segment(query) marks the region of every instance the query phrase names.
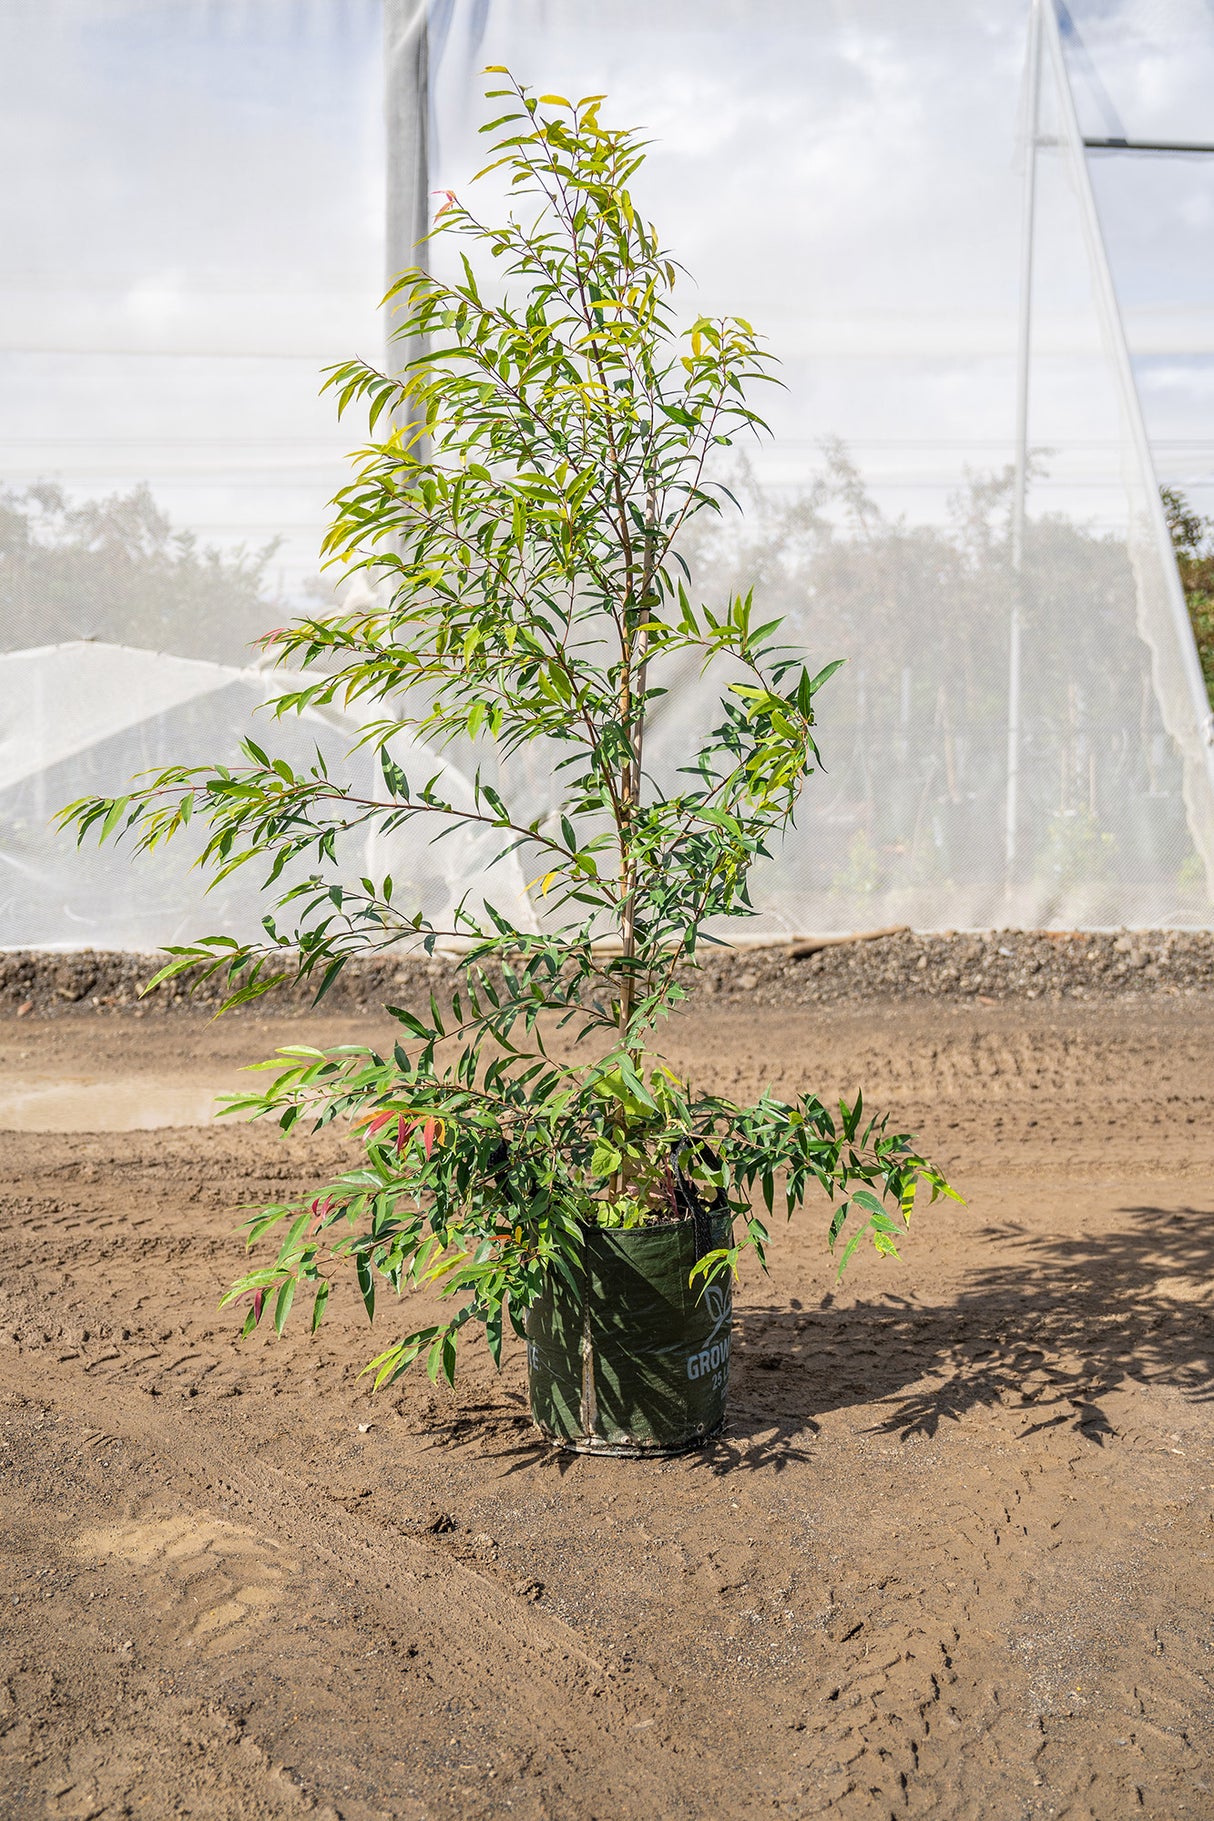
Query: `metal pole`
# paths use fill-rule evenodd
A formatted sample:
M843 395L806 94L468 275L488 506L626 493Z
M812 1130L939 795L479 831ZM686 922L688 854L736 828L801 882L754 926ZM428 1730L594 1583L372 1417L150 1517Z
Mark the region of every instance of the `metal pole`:
M429 57L428 0L384 0L384 34L386 157L385 285L389 284L401 271L418 263L418 245L429 230ZM388 341L389 369L400 366L401 349ZM390 336L392 324L389 316L385 331Z
M1193 141L1171 141L1132 139L1121 137L1098 137L1084 136L1082 143L1087 150L1124 151L1167 154L1185 156L1202 156L1214 154L1214 143Z
M1025 165L1023 182L1019 309L1015 459L1010 537L1013 575L1008 668L1008 717L1005 819L1005 890L1011 892L1017 855L1022 667L1022 571L1027 485L1032 293L1041 55L1040 0L1031 0L1026 66Z

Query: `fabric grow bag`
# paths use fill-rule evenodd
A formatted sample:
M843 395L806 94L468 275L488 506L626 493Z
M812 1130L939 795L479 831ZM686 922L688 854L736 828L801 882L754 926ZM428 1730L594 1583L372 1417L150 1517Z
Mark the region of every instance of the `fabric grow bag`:
M545 1437L573 1450L621 1455L668 1454L692 1448L718 1432L723 1422L728 1380L732 1306L730 1279L691 1285L688 1276L699 1254L730 1243L731 1217L727 1211L708 1215L697 1247L697 1222L690 1219L647 1229L587 1229L577 1289L555 1274L527 1317L531 1414Z

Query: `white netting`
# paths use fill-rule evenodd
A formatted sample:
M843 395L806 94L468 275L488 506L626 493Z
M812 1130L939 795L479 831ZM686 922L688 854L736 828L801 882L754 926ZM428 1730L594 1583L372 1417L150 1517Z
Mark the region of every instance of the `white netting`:
M99 643L69 643L1 655L0 807L5 835L0 854L0 918L12 945L150 948L208 932L255 932L266 908L259 895L265 869L251 862L218 883L201 905L202 881L190 869L199 844L183 834L163 851L133 856L125 849L47 841L47 818L73 794L105 793L115 780L173 765L205 765L247 731L304 775L318 766L364 801L384 794L377 758L356 747L361 726L350 716L325 707L275 721L257 711L288 684L281 672L269 673ZM419 841L411 829L388 834L357 826L337 838L338 877L393 877L393 902L404 918L420 911L440 928L451 928L457 905L481 917L486 899L525 929L534 926L517 859L493 863L499 843L492 833L440 817L431 820L446 831L439 841ZM430 781L445 803L472 810L473 786L454 764L417 743L398 738L390 755L418 784ZM305 859L283 882L306 877L314 870Z
M248 669L250 637L324 596L315 552L345 451L358 437L315 392L324 362L382 346L374 310L385 270L406 263L427 190L463 187L477 163L482 65L504 61L543 89L608 92L613 117L646 127L654 141L641 200L698 282L687 308L748 315L781 357L786 390L765 399L774 441L741 452L732 476L747 516L697 534L688 549L707 597L751 582L815 660L849 659L821 699L825 776L811 782L794 836L754 881L764 929L811 932L880 926L1210 924L1214 818L1203 699L1139 411L1139 392L1174 477L1205 505L1202 400L1214 338L1209 264L1193 251L1214 196L1214 160L1142 167L1082 153L1051 31L1043 33L1026 526L1020 569L1011 555L1027 6L955 0L920 9L889 0L700 2L409 0L17 0L0 17L0 122L12 181L0 197L0 351L7 405L0 460L0 753L20 752L20 773L0 771L0 943L146 945L256 920L255 880L205 905L183 854L133 868L121 857L82 858L46 825L57 804L152 764L232 757L246 732L298 759L317 729L257 730L248 717L266 682ZM1179 0L1130 0L1075 16L1090 57L1063 46L1085 132L1108 103L1132 130L1212 137L1210 47ZM413 835L394 863L435 913L477 880L485 856ZM687 676L659 713L651 748L660 771L677 765L713 700ZM532 811L552 794L535 754L516 782ZM1190 222L1174 268L1159 256L1159 222ZM1022 626L1019 686L1008 662L1013 613ZM334 759L351 726L320 729ZM1116 295L1109 287L1099 226L1114 252Z

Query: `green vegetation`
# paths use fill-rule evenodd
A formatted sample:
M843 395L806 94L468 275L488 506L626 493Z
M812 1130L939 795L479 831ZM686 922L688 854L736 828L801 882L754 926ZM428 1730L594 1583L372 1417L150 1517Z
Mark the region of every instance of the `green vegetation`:
M1210 701L1214 707L1214 521L1197 513L1179 490L1165 486L1160 491Z
M749 916L747 873L789 826L803 782L815 770L814 701L836 664L812 671L778 642L779 620L762 620L749 590L705 605L676 546L693 519L720 514L724 490L707 478L710 456L762 425L747 397L771 366L749 324L733 317L678 326L671 299L677 269L628 193L643 154L637 136L600 125L600 99L536 98L500 71L491 170L507 182L512 212L492 226L451 197L436 229L488 258L491 279L461 252L454 283L411 269L392 288L406 362L400 379L353 360L329 374L341 409L365 403L371 436L326 541L333 562L376 576L374 603L298 621L266 637L278 661L304 670L274 706L279 717L332 702L359 708L383 775L383 793L368 801L319 764L305 774L249 741L243 768L170 769L119 798L81 800L64 821L151 848L197 818L211 828L203 861L220 877L242 864L266 864L273 905L260 943L213 937L176 949L161 974L224 974L236 1005L288 978L315 978L320 996L352 955L447 937L466 944L462 990L424 1013L388 1007L400 1033L393 1050L288 1048L265 1064L271 1085L234 1103L241 1112L355 1128L359 1160L313 1198L265 1209L249 1223L250 1243L286 1230L277 1257L236 1284L252 1329L268 1306L280 1330L300 1289L319 1324L333 1282L351 1275L371 1317L379 1290L438 1284L455 1306L449 1319L406 1332L372 1363L383 1383L424 1352L430 1372L453 1376L460 1331L481 1323L494 1357L554 1272L573 1281L586 1227L693 1218L706 1202L731 1209L742 1237L698 1260L703 1279L735 1269L746 1246L763 1256L769 1235L750 1198L796 1210L811 1190L825 1191L841 1268L863 1240L891 1254L920 1187L952 1193L911 1142L855 1103L833 1111L811 1095L744 1106L680 1082L653 1047L655 1028L684 997L709 919ZM398 906L391 878L342 877L338 842L353 829L445 831L462 823L492 829L534 882L543 929L523 931L492 906L465 905L444 932ZM717 723L699 748L689 742L679 788L664 793L646 767L645 726L671 675L687 664L723 673ZM407 775L392 744L410 736L433 748L471 741L483 759L470 806L445 799L436 776ZM536 745L560 792L552 811L531 817L508 803L496 763Z

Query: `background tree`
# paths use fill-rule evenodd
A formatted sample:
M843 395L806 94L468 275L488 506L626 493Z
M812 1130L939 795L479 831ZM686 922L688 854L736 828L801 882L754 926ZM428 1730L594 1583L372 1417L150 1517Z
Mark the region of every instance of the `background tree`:
M44 483L0 491L0 611L8 649L89 638L238 664L250 662L250 647L276 609L267 574L278 544L224 552L174 528L145 484L101 500L71 501L62 488Z
M1166 485L1160 491L1210 701L1214 707L1214 521L1198 513L1180 490Z

